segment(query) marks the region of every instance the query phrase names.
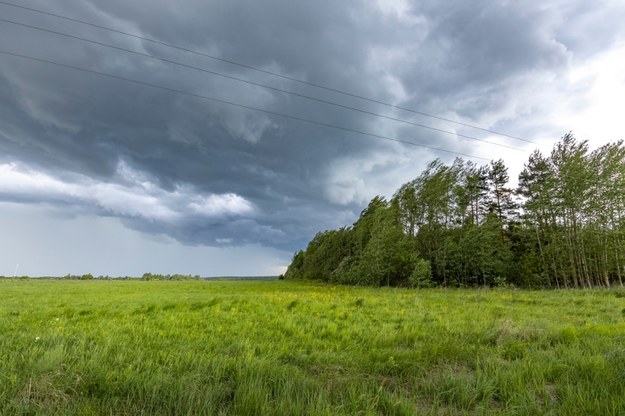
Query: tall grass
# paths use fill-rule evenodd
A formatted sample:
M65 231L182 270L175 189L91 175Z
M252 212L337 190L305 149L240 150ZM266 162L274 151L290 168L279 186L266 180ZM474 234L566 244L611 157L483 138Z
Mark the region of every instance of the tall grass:
M228 415L323 415L504 414L625 415L625 292L603 291L421 290L356 288L280 281L244 282L188 282L0 280L0 414Z

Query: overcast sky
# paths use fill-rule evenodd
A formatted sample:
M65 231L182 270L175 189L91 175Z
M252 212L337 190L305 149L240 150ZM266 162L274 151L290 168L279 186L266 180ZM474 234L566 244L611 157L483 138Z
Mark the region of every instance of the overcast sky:
M96 275L140 275L145 272L214 275L262 275L283 273L294 251L304 248L317 231L352 224L373 195L390 196L403 183L417 176L435 157L451 163L457 154L430 149L437 148L472 156L477 163L503 157L514 180L533 149L549 152L554 142L569 131L594 146L624 138L622 117L625 100L625 2L604 0L508 1L313 0L184 0L10 0L18 4L167 43L267 71L261 72L108 31L0 3L0 23L0 51L23 55L247 106L242 108L193 96L0 53L0 275L55 275L92 273ZM522 138L523 141L443 121L274 76L269 72ZM303 95L462 135L450 134L306 99ZM277 113L427 146L410 145L270 114ZM167 62L35 29L24 24L83 38L175 62ZM272 87L268 89L193 69L198 68Z

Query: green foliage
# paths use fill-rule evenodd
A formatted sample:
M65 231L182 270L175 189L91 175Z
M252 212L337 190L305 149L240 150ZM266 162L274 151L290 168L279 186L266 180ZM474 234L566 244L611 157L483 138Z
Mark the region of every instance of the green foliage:
M432 273L431 266L429 261L424 259L418 259L415 263L414 267L409 279L412 287L421 288L428 288L433 286L432 277Z
M45 280L0 279L0 415L148 414L153 415L410 415L419 414L506 415L616 415L625 414L625 350L622 343L625 293L621 290L552 291L433 289L366 288L286 281L182 281L178 282Z
M342 228L338 230L332 230L318 233L309 244L305 252L301 251L295 254L292 262L285 275L286 279L300 279L330 281L333 270L336 269L344 257L349 254L351 248L350 235L350 230Z
M173 274L161 275L163 274L144 273L141 278L141 280L149 281L151 280L172 281L195 280L200 280L200 275L193 275Z
M362 213L353 227L318 233L308 245L306 251L301 251L295 254L285 276L286 279L300 279L374 286L403 286L407 284L417 258L414 253L414 243L403 231L403 227L399 217L399 208L396 201L389 202L377 196Z
M304 263L305 252L301 250L294 254L293 258L285 273L284 278L287 279L301 279L304 274L302 270Z
M519 177L517 190L508 187L509 171L501 159L482 167L458 158L449 166L436 159L415 179L401 186L390 201L378 196L372 200L353 226L317 234L305 251L297 253L286 275L287 279L311 279L349 284L380 286L417 285L413 272L416 265L425 260L430 264L431 277L419 283L447 286L502 286L569 288L623 286L625 269L625 148L622 142L613 143L590 152L586 141L579 142L568 133L557 143L548 157L536 151L530 157Z

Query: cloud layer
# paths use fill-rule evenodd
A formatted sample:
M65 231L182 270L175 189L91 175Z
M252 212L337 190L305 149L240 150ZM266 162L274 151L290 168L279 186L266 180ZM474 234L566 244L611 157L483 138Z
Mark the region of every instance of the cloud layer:
M96 181L82 175L74 175L73 180L62 180L40 172L21 169L15 164L2 164L0 168L0 196L30 203L62 204L82 210L96 210L102 215L114 216L151 222L176 223L183 221L199 221L204 220L221 221L228 217L251 216L254 210L250 203L236 194L206 195L199 194L191 188L179 187L171 191L161 189L147 179L142 177L123 164L118 167L119 182Z
M46 205L72 215L93 215L119 218L127 227L150 234L163 234L189 245L239 245L256 244L290 251L300 247L318 230L351 223L372 195L387 194L415 175L435 156L450 161L454 155L394 143L68 69L0 54L0 201ZM183 3L147 0L123 1L66 0L54 3L32 0L25 5L174 44L291 77L531 139L541 145L571 129L582 104L573 101L596 96L594 74L572 78L577 68L588 68L622 46L625 6L614 2L552 1L547 4L505 1L370 1L340 2L325 0L295 4L286 0L187 1ZM514 152L466 139L343 109L68 38L0 22L0 50L24 54L277 112L487 158L503 156L511 164L521 164L536 146L308 86L91 27L0 5L3 18L79 36L245 79L438 128L522 148L526 152Z

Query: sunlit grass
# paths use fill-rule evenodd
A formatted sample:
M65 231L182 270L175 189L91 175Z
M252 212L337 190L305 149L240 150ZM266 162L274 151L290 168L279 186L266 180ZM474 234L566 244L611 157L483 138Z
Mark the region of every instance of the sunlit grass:
M279 281L245 282L188 282L0 280L0 414L240 414L244 415L361 414L570 414L625 415L625 291L410 290L359 288Z

